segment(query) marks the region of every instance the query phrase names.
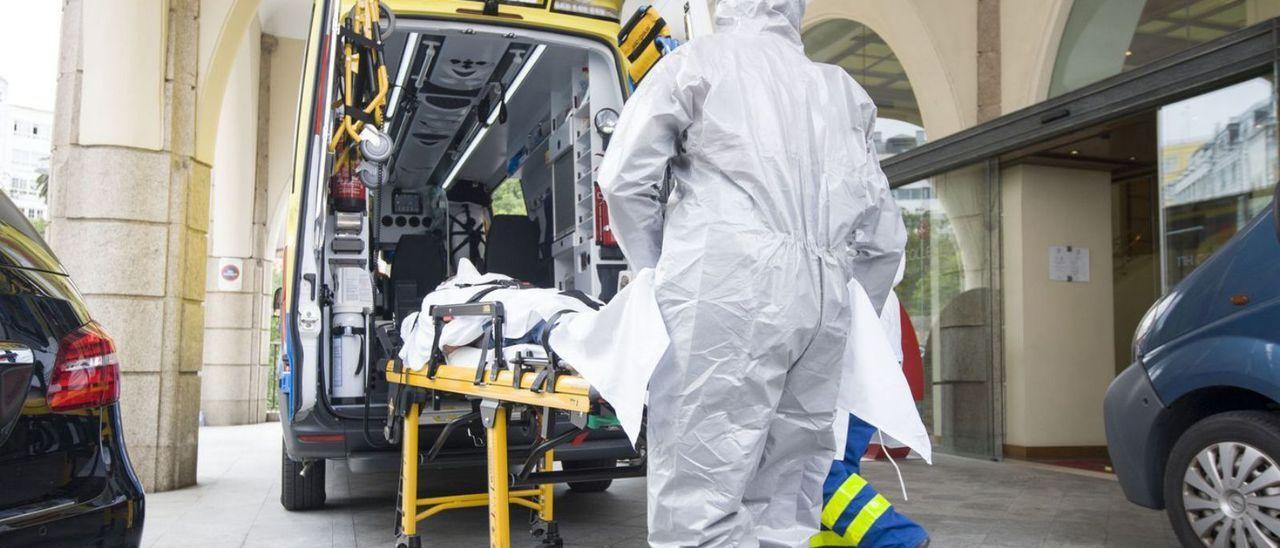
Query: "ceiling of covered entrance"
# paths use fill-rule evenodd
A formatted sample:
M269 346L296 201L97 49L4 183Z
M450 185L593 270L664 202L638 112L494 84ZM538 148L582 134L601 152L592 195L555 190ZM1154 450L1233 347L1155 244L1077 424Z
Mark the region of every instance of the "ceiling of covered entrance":
M1130 46L1126 52L1125 69L1137 67L1201 43L1211 41L1247 25L1247 6L1244 0L1148 0L1144 6Z
M902 65L890 47L879 35L863 24L849 20L830 20L811 26L803 32L803 41L807 55L815 61L837 65L845 69L868 93L877 106L880 117L898 120L919 126L923 125L918 103Z

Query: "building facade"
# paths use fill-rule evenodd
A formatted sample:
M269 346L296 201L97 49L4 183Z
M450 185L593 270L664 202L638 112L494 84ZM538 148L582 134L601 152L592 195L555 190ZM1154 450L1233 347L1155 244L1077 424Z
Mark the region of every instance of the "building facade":
M921 406L928 427L941 450L974 456L1058 459L1105 456L1102 399L1113 377L1131 363L1130 339L1144 312L1269 204L1276 180L1275 91L1270 52L1249 60L1244 42L1269 38L1280 3L1262 0L1131 0L908 2L891 11L878 3L817 2L811 7L803 38L811 58L843 66L879 104L880 125L919 127L930 141L895 138L904 146L880 151L910 232L905 279L897 290L921 341L929 389ZM1235 54L1207 62L1218 50Z
M803 26L804 46L812 59L840 65L865 87L880 109L877 144L910 230L905 278L897 290L921 341L928 387L921 409L941 450L990 458L1098 455L1104 444L1101 402L1108 384L1129 362L1129 338L1143 311L1263 206L1276 174L1275 83L1268 70L1241 72L1176 92L1152 86L1141 102L1112 88L1128 74L1225 70L1274 51L1209 67L1179 55L1254 32L1280 14L1280 0L812 0ZM264 421L271 368L269 345L271 275L284 217L282 209L291 175L303 31L311 0L142 0L120 5L71 0L64 3L57 104L51 130L50 240L100 320L122 347L126 433L135 464L149 490L193 483L197 425ZM37 149L49 126L47 115L1 106L0 151ZM39 171L38 158L3 152L0 183L17 200ZM234 263L243 277L229 282L214 274ZM1050 258L1070 248L1070 264L1052 264ZM1062 267L1076 275L1063 282Z
M8 83L0 77L0 154L0 188L28 218L34 221L44 221L48 220L47 201L41 187L41 176L48 176L52 134L52 111L11 104L8 97Z

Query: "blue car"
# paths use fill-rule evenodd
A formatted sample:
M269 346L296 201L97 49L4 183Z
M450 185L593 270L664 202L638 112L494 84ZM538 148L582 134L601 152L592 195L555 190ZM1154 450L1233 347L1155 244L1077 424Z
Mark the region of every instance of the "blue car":
M1141 506L1166 510L1178 539L1186 546L1276 546L1280 541L1280 238L1274 201L1270 208L1247 225L1232 240L1150 308L1137 329L1133 345L1134 362L1110 386L1105 401L1106 432L1112 464L1128 499Z

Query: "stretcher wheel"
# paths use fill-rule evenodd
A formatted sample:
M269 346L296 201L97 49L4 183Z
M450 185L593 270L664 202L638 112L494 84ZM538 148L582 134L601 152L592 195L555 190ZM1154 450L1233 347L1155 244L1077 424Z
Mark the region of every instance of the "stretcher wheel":
M407 536L401 535L396 542L396 548L421 548L422 545L420 537L416 535L412 536Z
M535 538L539 540L538 548L561 548L564 544L563 540L558 531L558 524L554 522L547 522L543 520L535 518L531 525L530 533Z

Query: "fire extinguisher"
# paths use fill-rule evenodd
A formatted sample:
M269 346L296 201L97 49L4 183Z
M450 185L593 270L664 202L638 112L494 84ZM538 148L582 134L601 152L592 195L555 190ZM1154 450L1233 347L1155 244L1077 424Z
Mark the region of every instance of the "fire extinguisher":
M609 221L608 205L604 199L600 186L594 185L595 225L595 238L598 245L604 247L618 247L617 239L611 229Z
M333 210L348 213L364 213L366 208L366 188L364 184L352 170L347 165L342 167L330 177L330 197Z

